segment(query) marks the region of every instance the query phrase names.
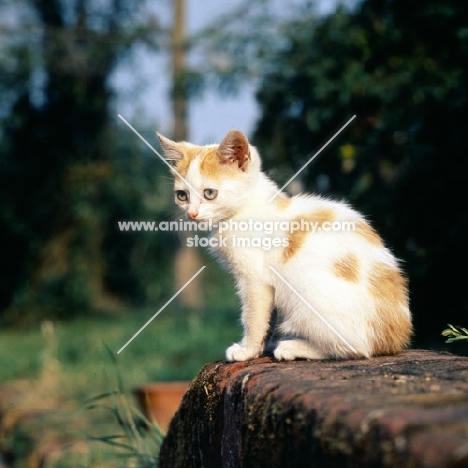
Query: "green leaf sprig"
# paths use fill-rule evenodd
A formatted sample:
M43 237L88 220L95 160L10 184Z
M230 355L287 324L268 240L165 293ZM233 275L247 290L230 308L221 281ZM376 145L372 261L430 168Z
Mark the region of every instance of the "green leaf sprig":
M450 324L448 324L448 328L442 331L441 335L448 337L448 338L445 343L451 343L457 341L463 340L467 340L468 342L468 329L460 326L454 326Z

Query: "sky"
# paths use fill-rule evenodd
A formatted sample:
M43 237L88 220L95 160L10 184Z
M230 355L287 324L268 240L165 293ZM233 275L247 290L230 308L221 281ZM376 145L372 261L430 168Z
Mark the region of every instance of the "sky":
M139 128L144 126L151 127L165 135L172 135L172 112L169 98L170 90L170 51L151 52L142 46L136 48L129 58L121 61L111 79L111 85L117 92L115 103L115 117L117 122L118 114ZM234 96L221 95L212 89L206 89L202 95L191 100L189 107L189 140L197 144L218 143L230 129L236 128L251 136L259 115L259 109L255 99L256 83L246 82ZM186 27L188 37L214 23L221 16L249 0L230 0L226 2L218 0L186 0ZM170 28L173 22L173 0L146 0L149 12L156 16L163 26ZM300 5L312 0L268 0L276 15L283 19L293 11L295 5ZM316 11L320 14L327 14L334 10L338 3L355 4L357 0L315 0ZM16 14L23 14L24 9L12 8L7 10L9 16L2 18L2 24L13 25L18 21ZM36 77L40 85L44 78L40 73Z
M156 56L141 50L135 54L130 64L123 64L116 73L112 81L120 95L115 108L128 120L137 122L143 119L154 122L159 132L170 136L172 121L170 103L168 98L170 85L170 69L169 54L160 54ZM230 129L235 128L244 132L248 136L252 135L259 112L255 99L255 83L246 83L235 96L224 97L213 90L206 90L202 96L191 101L189 108L189 140L196 144L218 143ZM188 35L196 32L230 9L233 9L244 0L231 0L227 3L216 0L186 0L186 24ZM165 0L162 9L158 6L158 14L164 24L170 25L172 21L172 0ZM316 5L318 13L326 14L333 10L339 0L317 0ZM293 3L298 3L298 0L273 0L280 15Z

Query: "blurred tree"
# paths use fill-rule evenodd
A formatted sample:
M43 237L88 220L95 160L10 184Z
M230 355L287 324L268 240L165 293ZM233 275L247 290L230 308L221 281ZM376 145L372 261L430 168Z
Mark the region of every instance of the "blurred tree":
M468 212L465 201L468 176L464 169L468 146L465 133L468 126L468 4L454 0L405 1L401 0L365 0L353 11L340 8L329 16L318 18L306 8L299 19L290 23L278 51L266 60L264 74L257 94L262 112L254 139L265 155L273 177L283 183L309 159L323 143L355 113L358 118L297 178L306 189L348 199L373 221L395 253L404 260L403 266L410 278L411 299L416 331L415 343L429 345L440 341L440 332L447 322L464 324L468 315L468 303L464 289L464 276L454 266L467 264L466 234L468 227Z
M165 233L122 233L117 230L117 221L166 218L173 212L169 178L161 184L161 172L166 170L150 159L132 133L116 129L109 116L113 95L109 80L117 65L124 59L135 44L144 43L155 49L170 36L146 10L144 1L126 3L121 0L106 0L96 5L87 0L0 0L0 117L2 124L0 136L0 240L5 247L0 253L0 320L26 324L45 316L66 317L111 303L117 298L137 300L156 299L170 291L169 258L180 242ZM225 62L227 57L257 50L243 47L247 41L269 43L264 37L267 0L248 0L193 36L182 38L181 51L194 53L198 60L178 70L174 91L182 90L187 99L191 99L207 84L218 84L223 92L232 90L244 78L248 66L232 66L240 61ZM249 33L246 16L257 26ZM148 123L138 122L138 128L144 130Z
M137 42L157 46L161 30L153 16L142 17L141 3L130 3L117 0L94 4L85 0L31 0L22 2L3 2L4 18L12 17L12 26L4 25L2 31L0 90L4 98L0 111L3 123L0 170L0 240L3 247L0 254L0 314L9 321L24 322L50 315L65 317L100 304L114 293L134 299L146 296L148 284L135 257L144 256L147 249L164 256L164 251L155 238L117 233L116 219L152 219L168 206L164 204L156 208L154 203L145 203L151 195L155 198L156 165L127 154L129 145L116 140L109 117L113 94L108 81L116 65Z

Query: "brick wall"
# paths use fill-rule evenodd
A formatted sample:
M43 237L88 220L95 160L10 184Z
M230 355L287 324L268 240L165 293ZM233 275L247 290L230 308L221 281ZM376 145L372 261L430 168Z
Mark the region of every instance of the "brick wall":
M449 354L418 350L410 350L400 355L353 361L313 361L276 362L269 358L262 358L245 363L216 362L204 367L194 381L171 425L161 451L159 468L287 468L352 468L380 467L415 468L455 468L468 467L468 358Z

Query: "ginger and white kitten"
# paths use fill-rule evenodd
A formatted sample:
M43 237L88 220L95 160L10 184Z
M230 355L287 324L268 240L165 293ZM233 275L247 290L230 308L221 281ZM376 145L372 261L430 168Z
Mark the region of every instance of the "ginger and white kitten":
M274 344L273 353L277 360L340 358L358 358L397 353L408 344L412 331L407 284L395 258L363 216L345 204L310 195L289 197L282 193L269 202L279 189L261 170L261 161L258 152L241 132L232 129L219 145L198 146L185 142L174 142L160 135L160 142L167 158L182 177L175 176L175 201L192 220L213 221L212 244L219 244L213 250L234 274L242 304L243 340L227 348L226 356L229 361L242 361L258 357L265 351L273 308L278 309L278 331L282 337ZM284 221L291 223L315 223L315 232L302 229L291 231L284 227ZM260 232L252 227L255 222L274 227L274 231ZM347 222L342 226L354 226L354 230L326 230L325 227L340 226L335 222ZM220 233L220 224L225 226L230 222L232 229Z

